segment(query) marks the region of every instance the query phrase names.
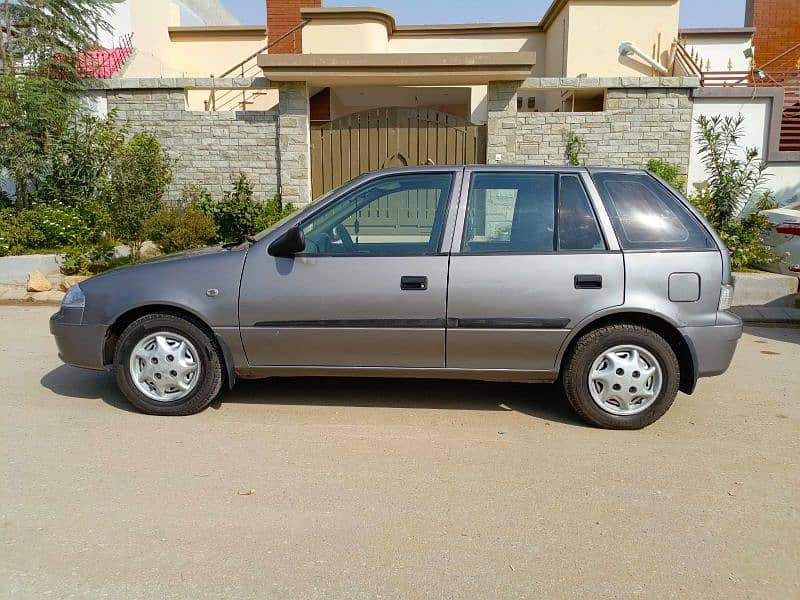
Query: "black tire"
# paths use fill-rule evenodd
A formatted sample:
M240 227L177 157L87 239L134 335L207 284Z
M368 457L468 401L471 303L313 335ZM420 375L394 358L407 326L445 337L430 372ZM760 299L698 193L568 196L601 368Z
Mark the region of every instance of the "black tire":
M141 317L129 325L122 333L116 345L114 359L114 370L118 386L125 396L137 409L146 414L175 416L199 413L212 403L220 391L224 379L223 372L222 354L214 338L200 324L179 316L167 313L155 313ZM155 331L163 331L177 333L187 338L197 350L201 371L200 380L190 394L178 400L164 402L151 399L140 391L133 382L128 365L132 350L142 338Z
M678 392L680 377L680 368L676 355L666 340L648 328L632 324L615 324L599 328L584 334L577 342L565 358L562 367L562 381L565 394L572 407L583 419L596 426L609 429L641 429L653 423L665 414L672 404ZM588 381L590 370L595 359L605 351L617 345L633 344L647 350L659 361L662 371L662 380L661 389L655 401L646 409L640 413L629 415L616 415L601 408L592 398Z

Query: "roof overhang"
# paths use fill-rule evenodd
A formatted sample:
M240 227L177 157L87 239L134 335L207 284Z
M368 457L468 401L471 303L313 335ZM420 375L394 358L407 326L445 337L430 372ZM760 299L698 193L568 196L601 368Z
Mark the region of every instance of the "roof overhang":
M741 37L752 36L755 32L755 27L731 27L727 28L683 28L679 29L679 35L685 37L693 37L697 36L706 37L711 37L716 36L720 37L741 36Z
M494 81L520 81L528 78L536 62L535 52L507 52L501 53L405 53L361 54L260 54L257 63L263 70L265 77L273 81L305 81L313 85L479 85Z
M250 39L261 40L267 38L267 28L263 26L249 26L238 25L234 26L192 26L168 27L168 34L171 40L221 39L230 40L246 40Z

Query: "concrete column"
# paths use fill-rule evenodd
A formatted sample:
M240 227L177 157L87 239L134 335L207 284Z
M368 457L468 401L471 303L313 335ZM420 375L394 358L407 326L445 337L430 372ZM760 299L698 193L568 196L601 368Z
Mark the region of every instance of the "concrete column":
M487 93L487 164L508 164L517 162L517 91L522 82L489 82Z
M307 83L303 82L276 82L279 92L278 144L279 150L279 191L285 204L292 202L298 208L310 204L311 198L309 103Z

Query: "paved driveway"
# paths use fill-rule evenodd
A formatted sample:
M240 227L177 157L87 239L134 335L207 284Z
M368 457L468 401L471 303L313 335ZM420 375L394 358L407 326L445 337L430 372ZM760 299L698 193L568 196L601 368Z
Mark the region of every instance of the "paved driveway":
M0 597L207 598L345 598L638 597L798 598L800 584L800 330L750 329L727 376L702 381L696 396L680 396L664 420L641 432L610 432L585 427L572 416L554 386L382 380L292 380L241 384L221 405L193 418L155 418L133 413L107 374L84 372L60 365L46 327L50 308L0 307L0 392L4 409L0 434Z

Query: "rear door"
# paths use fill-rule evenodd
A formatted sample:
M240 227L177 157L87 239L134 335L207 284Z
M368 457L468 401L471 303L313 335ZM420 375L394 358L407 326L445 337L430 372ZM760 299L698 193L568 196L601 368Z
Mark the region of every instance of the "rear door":
M599 198L593 197L591 183L584 170L512 170L466 169L450 264L447 320L448 324L446 362L448 368L549 371L554 369L557 352L573 326L594 312L624 303L624 264L616 240L602 233L611 229L607 218L599 209ZM601 228L598 213L605 222Z

